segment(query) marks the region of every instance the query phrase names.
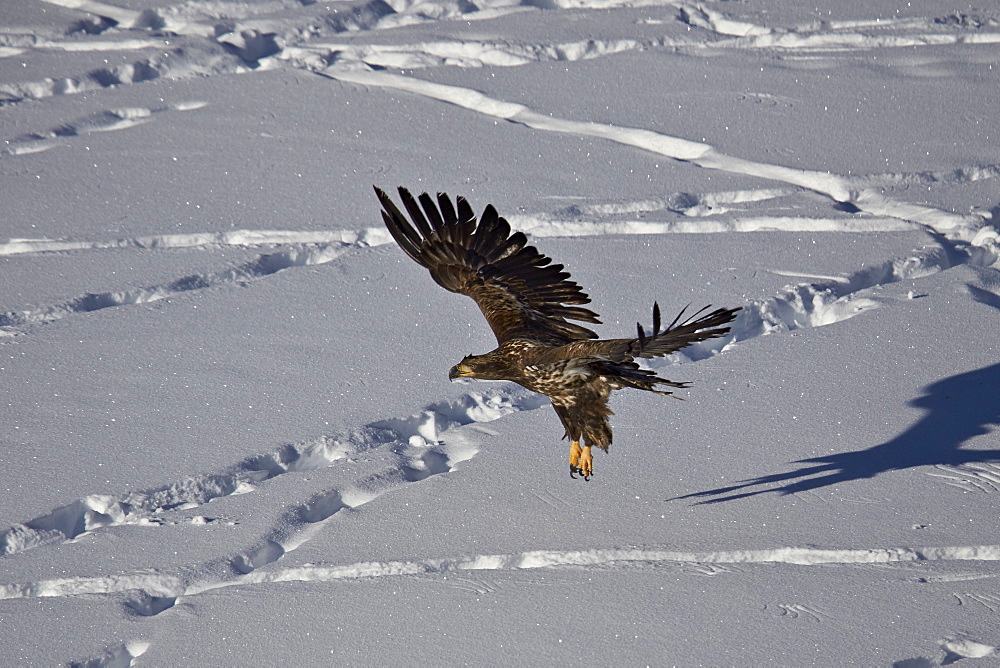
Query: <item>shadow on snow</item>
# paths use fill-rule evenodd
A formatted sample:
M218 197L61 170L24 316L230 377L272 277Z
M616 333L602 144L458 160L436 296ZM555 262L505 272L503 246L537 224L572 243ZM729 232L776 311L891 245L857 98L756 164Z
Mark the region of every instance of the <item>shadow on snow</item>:
M797 470L750 479L738 484L676 497L672 499L700 499L699 504L719 503L774 492L787 495L850 481L872 478L885 472L932 465L957 465L1000 460L1000 450L966 450L961 448L967 440L992 432L990 425L1000 425L1000 363L984 368L952 376L927 386L923 395L909 403L927 411L921 419L893 439L865 450L800 460L795 464L803 464Z

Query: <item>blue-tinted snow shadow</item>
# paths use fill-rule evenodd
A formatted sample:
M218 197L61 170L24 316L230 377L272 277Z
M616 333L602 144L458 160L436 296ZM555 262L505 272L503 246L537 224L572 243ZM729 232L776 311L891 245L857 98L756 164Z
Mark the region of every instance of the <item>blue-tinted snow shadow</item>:
M698 504L720 503L767 493L792 494L856 480L871 478L886 472L923 466L942 465L959 465L979 462L1000 461L1000 450L966 450L961 446L974 437L990 433L993 425L1000 425L1000 363L984 368L948 377L926 387L923 395L911 401L909 405L924 409L927 413L909 428L891 440L864 450L796 461L803 466L790 472L767 475L743 481L738 484L676 497L672 499L699 499Z
M996 309L1000 309L1000 295L970 283L966 285L968 290L974 300L992 307Z

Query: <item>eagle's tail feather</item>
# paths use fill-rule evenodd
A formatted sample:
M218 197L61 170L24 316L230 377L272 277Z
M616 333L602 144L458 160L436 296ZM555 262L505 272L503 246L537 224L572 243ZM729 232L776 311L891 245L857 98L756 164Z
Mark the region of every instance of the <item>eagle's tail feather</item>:
M705 314L710 305L704 307L682 320L688 306L684 307L667 327L661 331L660 327L661 321L658 303L654 303L652 334L647 336L640 323L637 323L637 338L628 341L627 348L628 357L650 358L668 355L693 343L713 338L722 337L730 331L730 327L724 325L734 320L740 308L720 308Z

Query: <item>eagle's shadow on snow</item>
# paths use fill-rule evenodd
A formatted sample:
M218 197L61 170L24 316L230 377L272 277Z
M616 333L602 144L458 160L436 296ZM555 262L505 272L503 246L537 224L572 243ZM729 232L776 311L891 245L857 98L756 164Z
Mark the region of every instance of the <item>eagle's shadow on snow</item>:
M698 504L720 503L767 493L795 494L845 482L871 478L886 472L931 465L958 465L995 461L1000 461L1000 450L966 450L961 446L974 437L990 433L992 425L1000 425L1000 363L945 378L926 387L923 394L908 404L926 410L925 415L899 435L888 441L864 450L800 460L794 463L803 465L796 470L749 479L733 485L676 497L670 500L699 499Z

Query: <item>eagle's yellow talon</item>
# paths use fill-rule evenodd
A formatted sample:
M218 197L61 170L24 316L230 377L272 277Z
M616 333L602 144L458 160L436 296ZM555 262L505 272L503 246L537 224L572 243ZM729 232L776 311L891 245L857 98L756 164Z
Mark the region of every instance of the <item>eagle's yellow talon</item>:
M579 458L578 468L586 481L593 475L593 459L591 450L591 446L588 445L583 448Z
M569 460L571 472L573 472L578 469L579 462L582 451L578 440L573 440L570 447Z
M576 474L580 474L587 481L593 474L593 461L590 445L581 448L578 440L574 440L571 444L569 458L571 478L576 478Z

